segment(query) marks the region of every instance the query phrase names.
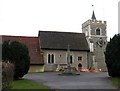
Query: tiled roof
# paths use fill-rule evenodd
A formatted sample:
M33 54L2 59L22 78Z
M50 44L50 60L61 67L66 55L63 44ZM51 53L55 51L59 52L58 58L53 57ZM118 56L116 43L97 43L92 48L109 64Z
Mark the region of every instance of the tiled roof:
M87 41L85 37L85 34L83 33L78 33L64 32L47 31L39 31L39 37L41 42L40 43L40 48L42 49L57 50L67 50L68 45L70 46L70 50L75 51L89 51L89 47Z
M17 41L24 44L28 47L29 51L30 60L30 64L44 64L43 57L40 52L39 44L39 40L38 37L33 37L19 36L12 36L2 35L2 41L7 41L8 40L13 41Z

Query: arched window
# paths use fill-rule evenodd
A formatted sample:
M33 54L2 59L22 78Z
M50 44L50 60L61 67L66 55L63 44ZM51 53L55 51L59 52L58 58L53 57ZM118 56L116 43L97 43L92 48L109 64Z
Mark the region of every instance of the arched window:
M74 63L73 62L73 58L71 54L70 56L70 64Z
M95 44L91 43L90 44L90 52L93 52L94 50L93 44L94 45Z
M48 54L48 63L54 63L54 54Z
M79 62L78 67L82 67L82 64L80 63Z
M51 63L54 63L54 55L52 53L51 58Z
M48 54L48 63L52 63L50 61L50 54Z
M96 31L96 35L100 35L100 28L97 28Z

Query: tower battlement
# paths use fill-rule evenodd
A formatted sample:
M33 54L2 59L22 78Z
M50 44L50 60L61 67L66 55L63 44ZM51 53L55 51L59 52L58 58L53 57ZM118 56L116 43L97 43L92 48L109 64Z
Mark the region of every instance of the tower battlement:
M88 20L81 25L84 27L85 27L90 24L95 23L102 24L106 25L107 23L107 21L98 20L94 19L90 19Z

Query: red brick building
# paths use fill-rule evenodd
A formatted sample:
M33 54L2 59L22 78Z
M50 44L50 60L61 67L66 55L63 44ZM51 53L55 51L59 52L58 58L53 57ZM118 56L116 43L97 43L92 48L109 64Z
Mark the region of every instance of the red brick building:
M28 47L30 59L30 67L29 72L43 72L44 70L44 63L43 56L40 50L39 44L40 42L39 43L39 38L38 37L34 37L20 36L12 36L2 35L2 42L10 40L8 41L17 41L24 44Z

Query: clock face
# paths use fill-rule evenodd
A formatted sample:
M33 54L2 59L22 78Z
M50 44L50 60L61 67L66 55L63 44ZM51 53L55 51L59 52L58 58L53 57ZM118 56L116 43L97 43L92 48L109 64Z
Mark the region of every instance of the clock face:
M101 47L103 47L105 45L105 41L101 38L100 37L96 43Z

